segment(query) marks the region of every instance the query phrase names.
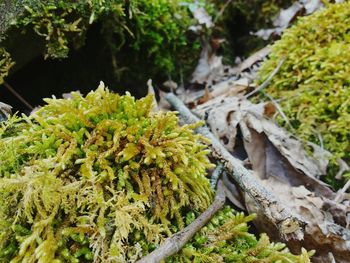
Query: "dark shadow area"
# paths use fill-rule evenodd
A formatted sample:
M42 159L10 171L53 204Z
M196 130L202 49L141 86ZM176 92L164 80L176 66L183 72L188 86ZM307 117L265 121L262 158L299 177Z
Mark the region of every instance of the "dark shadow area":
M101 33L100 27L97 23L96 25L91 26L87 34L85 45L78 50L70 49L69 58L60 60L54 59L44 59L43 55L39 55L23 66L6 79L7 83L11 86L27 101L33 106L44 105L42 98L56 96L57 98L61 97L63 93L67 93L78 89L83 95L97 88L101 80L112 90L119 93L124 93L128 90L136 97L144 96L147 90L146 82L128 75L127 71L123 74L123 78L119 79L113 68L111 53L109 48ZM9 92L5 87L0 87L0 94L1 101L13 106L13 110L27 113L30 110L24 104ZM29 45L27 49L20 52L32 52Z

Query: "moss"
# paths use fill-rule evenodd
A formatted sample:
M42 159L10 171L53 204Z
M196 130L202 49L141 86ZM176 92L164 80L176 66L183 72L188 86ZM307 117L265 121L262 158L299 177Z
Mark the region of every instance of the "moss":
M281 58L285 56L285 60L280 70L272 80L266 91L274 97L281 99L280 103L293 126L293 131L304 140L308 140L318 144L324 144L325 148L335 154L335 158L344 158L349 164L350 160L350 139L348 129L350 122L350 84L349 80L350 72L349 62L350 42L350 2L335 4L330 4L325 8L309 16L300 18L296 24L284 32L282 38L273 45L271 54L268 60L264 62L260 71L259 84L263 81L277 65ZM280 124L285 124L283 120L279 118Z
M271 243L266 234L261 234L259 238L248 232L249 228L248 223L256 216L253 214L246 217L243 213L239 213L227 206L215 215L208 224L192 238L178 254L168 259L167 262L171 263L194 262L198 263L203 262L239 262L243 263L254 262L279 262L283 263L294 262L305 263L310 262L310 256L314 253L303 250L300 255L292 255L283 243Z
M211 202L213 194L208 181L205 177L207 167L212 167L206 156L208 152L201 136L193 134L193 130L197 125L178 127L176 113L151 112L153 97L149 97L136 101L130 95L118 96L101 87L95 92L91 92L84 98L75 93L70 100L46 99L48 104L29 117L14 117L2 124L0 131L0 145L3 150L0 154L0 253L3 260L24 261L53 262L54 259L71 262L81 257L93 257L97 262L99 258L104 262L112 258L120 262L127 260L133 261L149 249L145 244L158 244L161 240L184 226L183 212L190 210L200 212L206 209Z
M92 23L100 23L102 27L102 33L111 53L111 57L114 61L116 71L122 71L125 66L133 68L133 64L146 60L149 68L157 69L152 74L163 72L163 74L172 74L181 64L185 69L187 64L196 59L199 51L199 45L198 36L191 34L189 27L197 23L193 18L188 7L193 1L141 0L134 1L120 0L73 1L53 0L48 1L36 0L24 0L25 10L23 14L16 22L17 26L24 29L32 28L36 33L45 38L46 44L45 56L52 58L64 58L68 56L70 48L80 48L84 43L85 35ZM129 58L124 60L118 56L119 51L124 53L127 49L129 53ZM200 1L196 4L205 6L204 1Z
M0 48L0 83L1 85L4 81L4 79L8 74L9 70L11 69L14 64L14 63L11 58L9 53L3 48Z

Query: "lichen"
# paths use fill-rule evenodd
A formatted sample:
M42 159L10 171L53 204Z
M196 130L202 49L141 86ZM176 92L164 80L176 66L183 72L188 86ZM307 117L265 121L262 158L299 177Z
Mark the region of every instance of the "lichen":
M4 81L4 79L8 74L10 70L14 64L9 53L3 48L0 48L0 86Z
M190 210L199 213L205 210L211 202L213 194L205 174L207 168L212 167L206 156L208 152L202 136L193 134L193 130L198 124L179 127L175 112L151 112L153 98L150 96L136 101L129 95L121 96L111 93L102 86L90 93L85 98L74 92L71 99L46 99L47 104L30 116L14 117L1 124L0 135L1 154L0 158L0 257L3 261L20 262L77 262L82 259L107 262L115 262L134 261L148 251L150 244L157 245L167 236L184 227L183 214Z
M344 158L349 164L350 160L350 139L348 129L350 122L350 84L349 80L350 72L349 62L350 42L350 2L330 4L325 8L311 15L299 19L296 24L284 32L282 38L273 45L270 57L262 66L258 83L264 81L277 65L281 59L285 57L283 65L266 90L274 98L279 99L283 109L293 127L292 131L304 140L308 140L323 146L335 155L334 162L336 158ZM334 177L329 177L327 181L334 184ZM278 118L281 124L286 125L284 119Z

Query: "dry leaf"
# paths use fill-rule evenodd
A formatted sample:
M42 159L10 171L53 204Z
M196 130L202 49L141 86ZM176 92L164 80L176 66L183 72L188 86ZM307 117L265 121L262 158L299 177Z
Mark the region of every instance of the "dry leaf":
M280 201L286 204L295 213L299 215L307 224L305 229L304 240L301 242L289 242L288 245L290 249L296 253L303 247L307 249L315 249L317 253L313 258L313 262L320 263L324 263L333 262L329 259L333 256L337 263L349 262L350 252L350 241L349 218L345 215L350 212L349 206L347 206L335 203L328 199L323 197L317 196L312 192L308 190L303 186L293 187L273 177L261 181L261 183L274 194L279 197ZM274 228L268 222L254 202L246 195L248 211L258 213L258 217L255 223L259 230L267 232L270 237L279 240L278 234Z
M304 241L298 242L289 241L287 245L297 253L302 247L309 249L316 249L318 253L313 262L329 262L333 256L337 262L346 262L350 255L350 205L344 201L342 205L332 200L337 196L326 184L316 178L320 175L325 174L330 153L314 145L314 154L318 159L313 158L307 154L301 142L267 118L274 106L267 103L253 104L244 98L219 96L195 108L194 112L206 120L213 133L220 139L227 149L235 154L236 145L242 141L246 153L256 175L260 179L262 184L291 209L293 213L307 223ZM278 240L282 240L278 235L278 230L263 217L259 207L246 195L245 202L240 206L246 206L249 212L255 212L259 214L256 224L258 228ZM233 200L238 203L240 199ZM237 134L241 135L239 139Z
M294 2L291 6L286 9L281 9L279 14L273 22L274 28L266 29L261 29L253 34L260 37L265 40L268 40L272 34L281 35L284 29L286 29L295 18L297 16L305 10L305 13L308 15L314 12L323 7L323 4L321 0L300 0Z
M0 102L0 121L5 121L11 113L12 111L12 107L10 105Z
M155 112L159 111L158 103L157 103L155 91L152 84L152 79L150 79L147 81L148 93L146 94L154 96L153 97L153 106L152 111Z
M217 75L222 76L224 72L224 67L222 63L222 58L221 56L217 56L213 50L210 44L206 43L205 43L201 52L200 58L198 63L192 75L192 77L190 81L192 83L203 84L207 84L217 77Z
M198 7L197 5L197 7L191 10L194 17L198 22L201 25L205 25L206 28L209 28L213 27L214 23L213 25L212 19L211 17L203 7Z

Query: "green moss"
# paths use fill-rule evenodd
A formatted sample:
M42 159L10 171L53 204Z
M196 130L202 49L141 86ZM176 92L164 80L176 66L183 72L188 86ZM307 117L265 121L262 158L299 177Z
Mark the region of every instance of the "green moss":
M119 96L101 87L95 92L91 92L84 98L75 93L70 100L46 99L48 104L29 117L14 117L0 126L0 144L2 149L0 156L0 257L7 262L11 259L15 262L28 261L51 262L55 259L64 261L73 262L83 257L101 258L104 263L109 258L113 258L119 262L136 259L150 249L148 244L158 245L161 240L184 226L183 212L190 210L200 212L206 209L211 202L213 194L208 181L205 177L207 167L212 167L206 156L208 152L201 136L193 134L193 130L197 125L178 127L176 114L172 112L151 112L153 98L150 96L137 101L129 95Z
M4 79L8 74L9 70L11 69L14 64L14 63L11 58L9 53L3 48L0 48L0 83L1 85L4 81Z
M261 67L259 83L263 81L277 65L281 58L286 57L283 65L271 82L266 91L275 98L282 99L280 103L293 126L297 135L304 139L320 144L324 144L325 148L335 154L335 158L344 158L349 164L350 160L350 139L348 129L350 122L350 83L349 79L350 73L350 2L337 4L330 4L325 8L309 16L300 18L296 24L284 32L282 39L273 44L271 56ZM283 120L279 118L280 123L285 124Z
M174 73L175 69L181 65L185 68L188 63L192 63L189 57L195 61L199 51L198 37L190 33L189 27L197 23L193 18L188 6L192 1L168 0L139 0L135 1L119 0L68 1L58 0L43 1L39 0L24 0L25 12L16 22L17 26L21 28L33 28L36 33L44 37L46 42L46 49L45 56L53 58L66 58L71 47L78 48L84 44L85 34L92 23L101 23L103 36L111 52L111 56L115 61L116 70L120 70L124 67L132 67L132 65L147 59L148 67L157 69L155 73L164 72L168 74ZM129 51L129 59L118 61L118 52ZM205 6L204 1L200 1L196 4Z
M310 262L310 256L314 253L303 250L301 255L292 255L283 243L271 243L266 234L261 234L259 238L248 232L249 228L247 223L254 219L255 215L244 216L244 214L235 212L233 209L227 206L218 212L204 228L199 231L185 247L176 255L165 261L170 263L205 262L239 262L243 263L254 262L276 262L285 263L294 262L305 263Z

